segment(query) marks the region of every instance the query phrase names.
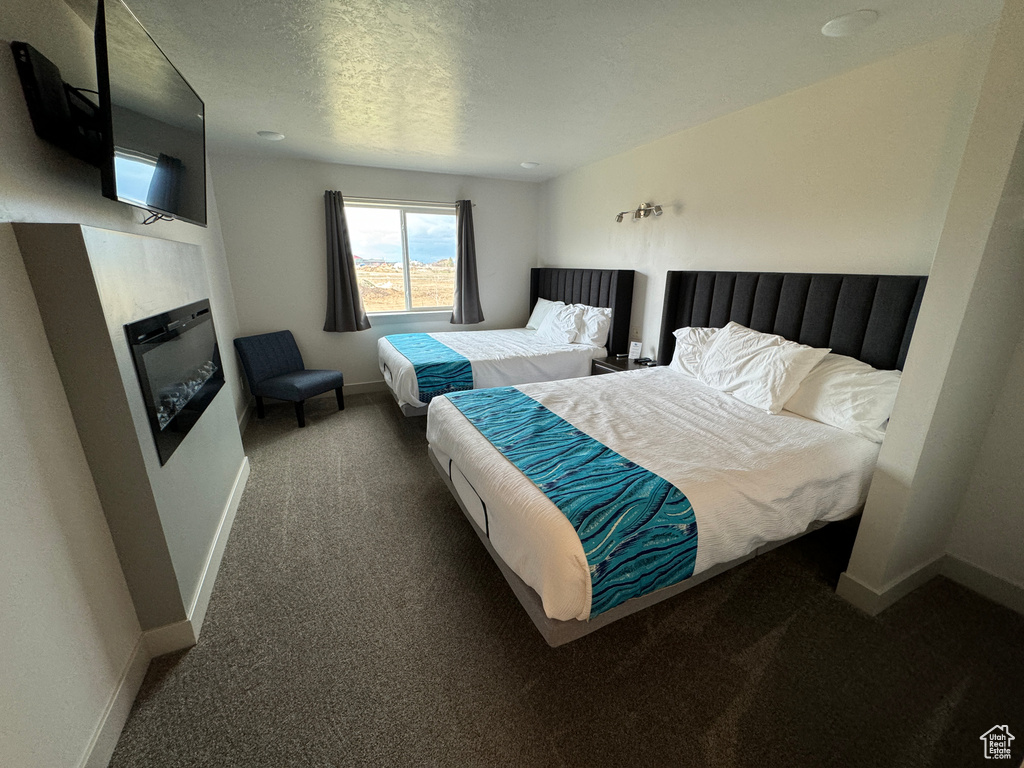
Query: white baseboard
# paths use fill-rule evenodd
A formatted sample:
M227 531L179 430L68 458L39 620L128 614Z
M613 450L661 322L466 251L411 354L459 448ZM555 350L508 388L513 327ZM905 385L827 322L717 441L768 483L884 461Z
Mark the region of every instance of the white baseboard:
M198 636L190 619L185 619L174 623L147 630L143 634L145 644L151 659L153 658L194 646L198 640Z
M869 615L874 616L881 612L915 589L941 573L943 556L940 555L901 577L892 581L881 590L877 590L865 584L847 572L842 572L837 589L837 594Z
M188 613L197 640L199 636L224 552L244 489L250 474L250 464L247 455L240 466L231 493L223 511L216 535L208 553L202 577L194 595Z
M344 388L345 394L358 394L389 391L386 383L382 380L367 382L346 385Z
M209 549L203 573L188 609L187 618L181 621L148 630L144 633L145 643L152 658L192 647L198 641L225 548L250 471L249 459L245 456L237 474L232 491L222 513L217 532Z
M83 768L105 768L109 762L143 681L151 658L149 654L144 635L140 634L121 675L79 764Z
M945 554L942 566L942 575L995 602L1005 606L1024 615L1024 586L1006 580L988 571L981 567L950 554Z
M892 582L880 591L866 585L847 572L841 574L836 593L871 616L876 615L935 576L942 575L987 598L1024 615L1024 587L1002 578L974 564L947 553L941 555L901 578Z
M869 615L875 615L882 610L879 606L881 602L879 594L847 572L842 572L836 590L836 594Z
M238 417L238 427L240 435L244 435L245 429L246 429L252 414L253 408L252 402L247 402L243 411Z
M351 384L347 384L343 386L343 395L353 395L378 392L385 392L389 390L386 384L383 380ZM250 401L243 416L239 420L239 425L240 433L244 433L244 430L254 409L254 401ZM309 400L324 398L335 398L335 394L334 390L330 390L311 397ZM271 399L270 402L278 402Z
M198 640L223 554L250 471L249 460L245 457L238 471L232 491L226 504L213 542L210 547L203 575L193 597L187 619L140 633L139 637L117 685L110 698L92 738L80 762L81 768L101 768L109 762L152 658L193 646Z

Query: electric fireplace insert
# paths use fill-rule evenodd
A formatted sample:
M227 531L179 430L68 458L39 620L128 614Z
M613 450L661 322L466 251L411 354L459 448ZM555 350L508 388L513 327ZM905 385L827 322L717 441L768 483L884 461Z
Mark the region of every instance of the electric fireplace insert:
M205 299L125 325L127 335L161 465L165 464L204 412L225 382L209 301Z

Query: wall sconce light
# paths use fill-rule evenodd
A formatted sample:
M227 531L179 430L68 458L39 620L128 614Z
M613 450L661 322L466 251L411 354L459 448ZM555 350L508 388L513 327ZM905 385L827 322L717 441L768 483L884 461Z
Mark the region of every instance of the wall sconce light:
M630 210L619 212L616 216L616 222L623 222L623 217L629 214L632 221L638 221L651 215L658 216L663 214L662 206L644 202L639 205L635 210Z

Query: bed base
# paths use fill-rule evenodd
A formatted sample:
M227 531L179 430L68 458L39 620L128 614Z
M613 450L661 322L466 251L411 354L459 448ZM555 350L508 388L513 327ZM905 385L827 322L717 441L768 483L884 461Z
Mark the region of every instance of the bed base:
M676 584L627 601L589 620L562 620L552 619L546 616L539 594L521 579L494 549L486 534L473 519L464 500L461 496L447 470L438 459L431 445L427 447L431 461L471 526L499 568L513 592L548 645L556 647L580 638L628 615L670 598L759 555L786 544L826 525L824 521L813 521L804 532L783 540L767 543L745 556L712 567L697 575Z
M385 382L388 390L399 407L404 416L408 417L421 416L426 416L429 405L415 406L401 401L395 391Z

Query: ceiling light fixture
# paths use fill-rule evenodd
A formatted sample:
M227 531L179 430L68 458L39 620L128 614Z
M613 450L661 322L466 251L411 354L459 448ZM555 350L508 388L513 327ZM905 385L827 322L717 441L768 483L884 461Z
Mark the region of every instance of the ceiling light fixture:
M269 141L279 141L285 138L284 134L278 132L265 130L257 131L258 136Z
M822 34L829 37L843 37L850 36L859 32L875 23L880 15L876 10L862 9L831 19L821 29Z
M533 169L539 166L541 163L534 161L526 161L520 163L521 167L525 169Z
M616 222L622 222L624 217L629 214L632 221L637 221L650 216L659 216L663 214L662 206L649 203L643 202L634 210L630 210L619 212L616 216Z

